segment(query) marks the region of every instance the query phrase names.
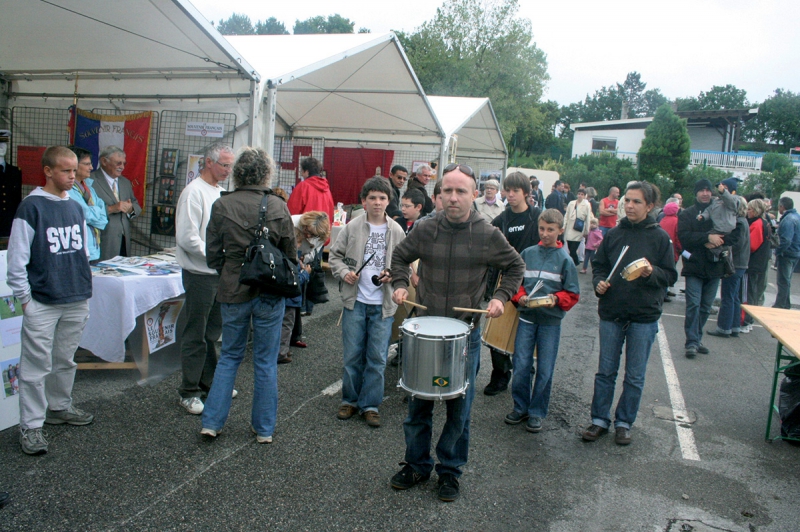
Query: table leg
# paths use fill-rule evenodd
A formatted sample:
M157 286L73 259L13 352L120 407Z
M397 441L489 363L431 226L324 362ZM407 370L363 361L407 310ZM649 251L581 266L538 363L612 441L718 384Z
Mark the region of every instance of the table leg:
M774 370L773 375L773 382L769 407L768 421L766 429L765 440L769 442L770 441L771 425L775 408L774 404L777 387L778 379L781 372L780 364L783 345L778 340L777 345Z

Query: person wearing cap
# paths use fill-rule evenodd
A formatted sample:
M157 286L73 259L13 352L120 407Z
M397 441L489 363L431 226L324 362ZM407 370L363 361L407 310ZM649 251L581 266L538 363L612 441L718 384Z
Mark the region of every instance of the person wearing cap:
M683 263L681 274L685 279L686 310L684 323L685 337L685 356L693 360L697 353L708 354L710 350L702 344L703 329L711 312L711 306L716 296L720 280L724 273L724 263L720 261L714 262L712 250L725 244L725 237L713 232L713 221L709 218L698 218L699 214L710 206L712 198L712 183L706 179L700 179L694 185L695 204L681 212L678 218L678 237L683 249L682 253Z
M488 179L484 185L484 195L476 199L474 203L477 210L489 223L504 211L504 206L497 196L500 186L499 182L494 179Z

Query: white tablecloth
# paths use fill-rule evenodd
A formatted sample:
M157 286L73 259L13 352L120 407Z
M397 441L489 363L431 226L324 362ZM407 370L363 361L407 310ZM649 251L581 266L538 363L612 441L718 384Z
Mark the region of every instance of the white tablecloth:
M136 317L153 308L162 301L178 296L184 292L180 273L161 276L133 275L120 277L102 276L93 276L93 297L89 300L90 314L79 345L102 359L111 362L123 362L125 357L125 340L135 327Z

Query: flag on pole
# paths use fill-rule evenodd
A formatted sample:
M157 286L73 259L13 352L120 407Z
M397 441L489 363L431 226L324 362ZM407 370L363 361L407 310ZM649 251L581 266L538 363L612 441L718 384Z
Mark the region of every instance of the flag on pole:
M149 157L149 141L152 112L148 111L130 115L102 115L74 108L70 122L71 128L71 136L74 145L86 149L92 153L93 168L99 168L98 153L108 146L117 146L126 152L126 165L123 175L131 181L134 193L140 205L144 208L145 202L146 179Z

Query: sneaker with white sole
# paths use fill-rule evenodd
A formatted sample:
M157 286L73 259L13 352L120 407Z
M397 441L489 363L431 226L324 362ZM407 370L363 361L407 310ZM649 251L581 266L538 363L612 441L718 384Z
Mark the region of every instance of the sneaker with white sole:
M233 389L232 394L232 398L236 398L238 395L238 391L235 389Z
M41 427L24 430L21 430L20 441L23 452L29 455L39 455L47 453L48 449L48 443L45 437L45 433Z
M203 427L200 432L201 436L206 436L212 438L216 438L221 432L221 430L218 431L213 429Z
M739 332L747 334L752 332L752 324L742 325Z
M48 408L46 411L45 423L54 425L67 424L77 426L87 425L93 422L94 416L71 405L68 409L59 411L53 411Z
M262 444L270 444L274 441L272 436L262 436L257 433L254 427L251 426L251 429L252 433L256 435L256 437L257 443Z
M191 397L187 398L180 398L180 405L189 413L195 415L201 415L204 409L204 405L202 401L197 397Z

